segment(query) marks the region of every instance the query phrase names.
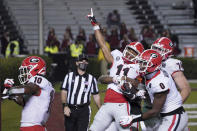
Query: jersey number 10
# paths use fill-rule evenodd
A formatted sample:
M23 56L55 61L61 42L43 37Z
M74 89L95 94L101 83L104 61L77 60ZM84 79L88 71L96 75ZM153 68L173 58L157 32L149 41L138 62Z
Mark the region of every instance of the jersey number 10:
M38 77L35 77L34 83L40 84L42 82L42 78Z

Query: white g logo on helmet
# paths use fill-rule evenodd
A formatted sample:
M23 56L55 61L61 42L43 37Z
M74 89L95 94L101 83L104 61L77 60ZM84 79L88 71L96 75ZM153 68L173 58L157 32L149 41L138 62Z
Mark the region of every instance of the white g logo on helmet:
M39 61L39 59L35 58L30 59L30 62L33 63L38 63Z
M157 54L153 53L150 55L152 58L157 58L158 57Z

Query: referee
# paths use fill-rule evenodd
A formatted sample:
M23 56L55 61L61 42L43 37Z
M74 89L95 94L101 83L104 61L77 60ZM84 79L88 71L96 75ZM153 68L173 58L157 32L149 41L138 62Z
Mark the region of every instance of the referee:
M68 73L65 77L63 84L61 88L61 99L63 106L65 121L65 127L66 131L87 131L90 119L91 111L90 109L91 93L98 108L101 106L100 99L99 91L98 90L96 78L94 77L90 74L86 73L86 69L88 65L88 59L86 55L82 54L77 59L76 64L77 68L76 71Z

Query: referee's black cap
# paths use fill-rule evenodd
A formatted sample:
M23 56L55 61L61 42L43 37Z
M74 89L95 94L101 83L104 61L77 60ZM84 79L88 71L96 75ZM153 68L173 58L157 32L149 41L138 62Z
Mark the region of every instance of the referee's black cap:
M88 61L88 56L83 53L84 54L79 55L77 59L77 61L81 61L84 60Z

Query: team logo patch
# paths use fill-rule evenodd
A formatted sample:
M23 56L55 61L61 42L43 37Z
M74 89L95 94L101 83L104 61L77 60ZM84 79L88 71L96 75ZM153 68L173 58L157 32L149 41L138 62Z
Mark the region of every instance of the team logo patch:
M119 55L118 57L117 55L116 60L119 61L120 59Z
M157 58L158 57L157 54L153 53L150 55L152 58Z
M39 61L40 60L36 58L32 58L31 60L30 58L30 63L38 63Z

